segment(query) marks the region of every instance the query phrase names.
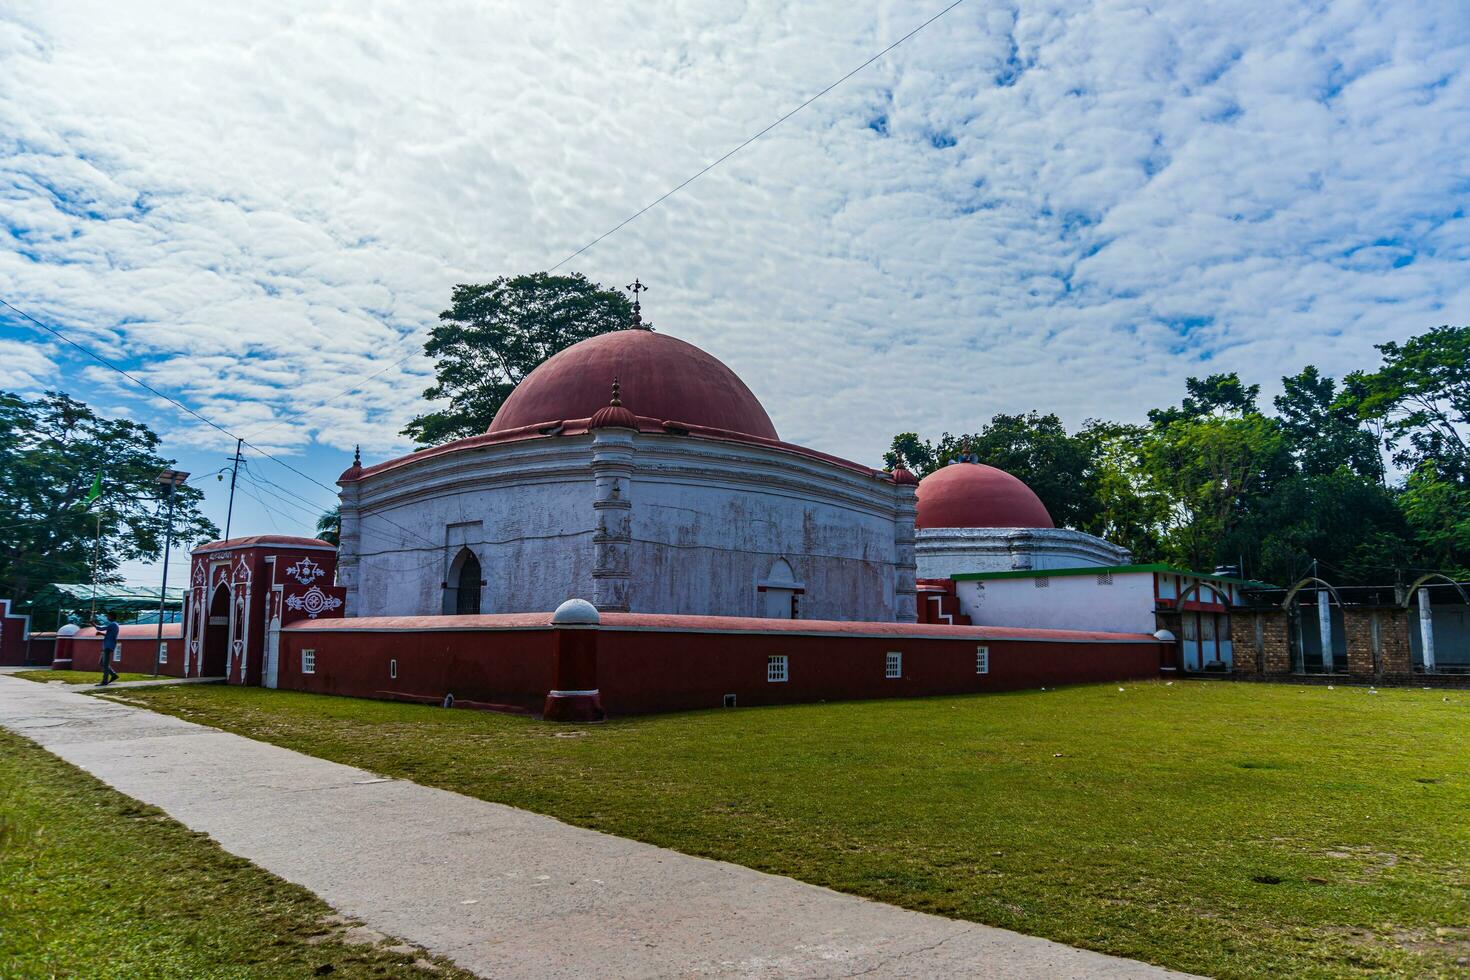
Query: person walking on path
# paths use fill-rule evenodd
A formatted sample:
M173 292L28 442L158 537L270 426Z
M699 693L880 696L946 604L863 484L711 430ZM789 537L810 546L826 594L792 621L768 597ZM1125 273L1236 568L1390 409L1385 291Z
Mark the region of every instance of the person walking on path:
M100 617L104 625L102 646L101 667L103 678L99 686L105 686L118 677L118 673L111 666L120 631L118 623L112 619L104 612Z

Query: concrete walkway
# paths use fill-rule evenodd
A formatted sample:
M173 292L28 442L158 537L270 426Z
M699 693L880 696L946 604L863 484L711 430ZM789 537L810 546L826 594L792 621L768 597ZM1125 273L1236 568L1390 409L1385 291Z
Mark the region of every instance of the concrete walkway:
M0 722L132 797L160 807L191 829L209 834L227 850L314 892L340 911L386 933L420 945L486 977L917 977L1165 977L1179 974L1006 931L904 910L733 865L706 860L574 827L543 816L359 770L173 718L47 685L0 676Z

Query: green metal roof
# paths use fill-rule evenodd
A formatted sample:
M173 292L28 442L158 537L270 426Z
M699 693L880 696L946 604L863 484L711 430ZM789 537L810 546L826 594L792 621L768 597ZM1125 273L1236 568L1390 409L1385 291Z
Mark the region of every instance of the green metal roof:
M1042 577L1057 577L1091 575L1106 573L1120 574L1133 573L1157 573L1172 574L1205 580L1232 583L1259 588L1273 588L1269 584L1247 579L1179 569L1162 563L1152 563L1116 566L1089 566L1043 569L1032 569L990 572L960 573L953 574L950 579L956 581L1011 579Z
M95 592L96 604L112 608L140 608L157 607L160 600L159 590L155 587L108 584L98 584ZM89 584L71 583L51 583L36 590L39 596L51 591L72 602L91 604L94 595L93 586ZM179 606L183 603L184 587L168 590L167 606Z

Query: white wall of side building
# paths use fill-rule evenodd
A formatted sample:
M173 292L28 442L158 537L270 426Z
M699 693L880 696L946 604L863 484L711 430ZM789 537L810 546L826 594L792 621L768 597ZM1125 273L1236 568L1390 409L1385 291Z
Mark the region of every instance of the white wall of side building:
M762 585L797 593L800 619L912 621L914 617L913 489L867 470L761 443L600 428L593 433L484 444L413 460L344 485L341 579L348 592L348 615L434 615L444 611L443 586L460 546L470 547L483 567L482 613L549 611L568 597L586 597L602 606L640 612L749 616L767 612Z
M1115 572L1102 574L1083 574L987 579L962 579L955 582L961 612L971 617L974 625L1000 625L1017 627L1153 633L1157 627L1155 617L1154 576L1152 572Z
M1132 558L1126 549L1090 534L1064 528L923 528L916 533L916 553L919 579L945 579L957 574L981 572L1127 565Z

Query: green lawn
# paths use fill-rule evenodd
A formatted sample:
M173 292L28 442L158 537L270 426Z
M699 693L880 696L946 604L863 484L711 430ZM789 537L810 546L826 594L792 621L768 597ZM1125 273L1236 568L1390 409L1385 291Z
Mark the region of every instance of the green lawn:
M50 668L15 672L9 675L22 679L41 682L63 682L69 684L88 684L95 685L100 682L102 675L99 670L54 670ZM118 675L117 680L126 681L168 679L167 675L156 679L151 673L122 672Z
M0 729L0 978L75 976L120 978L277 977L470 977L440 960L432 970L414 963L424 954L391 951L381 942L349 943L348 922L332 919L332 910L315 896L221 850L207 836L193 833L155 809L128 798L22 738Z
M921 910L968 919L1191 971L1223 976L1340 975L1364 972L1463 975L1470 962L1470 693L1194 682L1072 688L1049 692L701 712L570 727L514 716L233 687L178 687L123 691L115 697L377 772L553 815L568 822L778 873Z

